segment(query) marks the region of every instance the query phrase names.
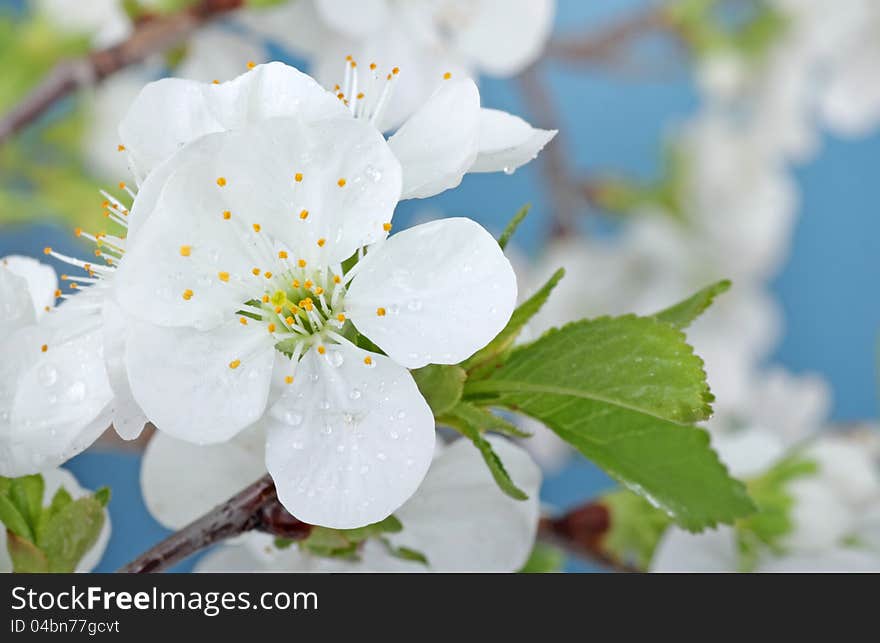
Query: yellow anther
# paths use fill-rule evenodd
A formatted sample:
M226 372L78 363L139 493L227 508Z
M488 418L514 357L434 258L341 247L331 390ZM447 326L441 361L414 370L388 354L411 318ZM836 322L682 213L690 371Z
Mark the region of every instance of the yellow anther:
M59 289L57 289L54 291L54 295L56 298L61 297L62 293L63 292Z
M268 332L270 333L274 333L276 330L276 326L274 323L270 323L268 326Z
M124 152L126 148L123 144L119 144L117 147L117 151L122 152L123 150Z
M83 232L81 228L75 228L74 231L74 235L77 237L81 237L82 233Z
M270 299L269 295L264 295L262 298L263 303L269 303Z
M303 178L303 174L298 172L294 176L294 180L297 182L302 182Z
M337 276L339 275L334 275L333 280L335 284L339 284L341 281L341 277Z
M241 325L247 325L248 323L248 319L245 317L240 317L240 319L239 320Z
M319 247L323 247L326 243L326 239L322 238L321 238L317 240L317 244Z
M255 232L260 232L261 230L261 225L256 223L255 222L252 226Z
M306 260L302 259L299 259L297 263L297 265L301 268L305 268L307 264Z
M45 312L49 312L50 311L50 307L48 306L44 306L44 310Z
M252 274L255 276L259 276L261 272L261 270L260 269L255 267L255 268L252 269Z
M390 72L388 75L387 73L386 80L390 80L392 79L392 75Z
M221 176L216 179L216 182L218 186L223 187L227 184L227 182L226 178Z
M301 283L297 280L295 278L292 282L292 287L295 288L300 288Z
M96 249L94 250L94 254L96 257L100 257L102 256L102 252L100 250Z
M192 247L188 245L184 245L180 247L179 251L181 256L185 257L189 257L191 255Z
M346 62L350 62L353 60L353 56L349 54L345 58Z
M218 273L218 278L223 282L228 282L230 278L230 274L228 272L222 271Z
M351 59L350 64L352 68L356 68L357 66L357 65L356 61L352 60Z
M385 316L386 314L386 309L383 307L379 307L376 312L377 316Z
M319 296L324 293L324 289L323 288L319 286L314 289L314 294L318 295Z
M340 322L345 322L346 318L346 316L342 313L341 313L337 315L337 320Z
M276 314L280 314L281 313L283 309L282 306L275 306L274 311Z
M215 80L212 80L212 84L217 85L221 84L219 83L221 82L217 79L213 79Z
M288 326L292 326L295 324L295 320L292 316L288 316L285 320Z
M268 271L267 270L264 274L265 278L267 279L271 279L273 274L272 272Z
M241 362L240 360L236 359L229 363L229 368L235 370L233 369L237 369L240 366Z
M289 385L293 383L294 379L294 377L292 376L286 376L285 379L285 383Z
M308 290L312 288L313 284L314 283L310 280L306 280L303 285Z
M279 251L278 256L279 259L287 259L288 257L288 253L285 251Z
M45 247L43 251L44 254L46 255L50 255L52 252L52 248L50 247Z
M341 100L345 99L344 98L344 94L341 92L340 91L337 95L337 98Z
M363 92L359 92L356 96L356 97L358 100L363 99L365 95Z
M384 231L389 232L392 228L392 224L389 222L387 222L382 225Z
M303 220L307 219L309 215L309 211L306 209L304 209L300 212L299 217Z
M124 182L119 182L118 185L119 189L123 189L123 191L126 187L126 183Z
M44 344L41 347L41 352L45 353L48 349L48 345Z
M392 70L392 74L397 75L401 72L400 71L399 67L394 67Z
M377 65L374 61L372 64L371 62L369 66L370 70L375 70L377 67Z
M443 74L443 78L444 80L448 80L452 77L452 73L448 71Z
M186 289L183 293L182 295L183 299L188 301L191 300L194 294L192 290L190 289Z
M370 356L366 356L363 361L366 365L370 365L372 364L372 360Z
M225 211L224 211L222 215L225 221L231 219L232 213L231 215L231 211L227 210Z
M248 69L253 69L256 65L257 64L253 61L248 61L247 64Z
M347 182L345 178L341 178L337 181L337 185L341 188L345 186Z
M73 282L68 286L72 289L76 289L80 286L75 282Z
M102 203L102 207L107 208L110 204L109 200L104 200Z
M319 353L319 354L323 355L326 353L326 349L323 345L319 345L317 349Z

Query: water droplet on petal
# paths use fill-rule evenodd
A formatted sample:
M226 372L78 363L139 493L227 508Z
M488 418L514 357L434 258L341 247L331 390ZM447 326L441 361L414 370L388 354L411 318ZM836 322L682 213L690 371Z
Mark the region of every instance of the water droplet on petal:
M362 394L360 390L356 388L354 388L350 391L349 395L349 399L356 400L361 398Z

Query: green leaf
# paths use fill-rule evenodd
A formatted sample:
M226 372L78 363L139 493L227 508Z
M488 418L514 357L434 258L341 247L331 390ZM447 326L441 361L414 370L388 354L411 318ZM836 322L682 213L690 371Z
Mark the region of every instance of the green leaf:
M387 533L399 533L403 528L403 524L393 515L391 515L381 521L363 527L342 531L346 538L354 542L361 542L369 538L381 535Z
M517 426L503 418L496 415L487 409L463 402L455 407L450 414L465 421L482 433L489 431L496 432L519 438L529 438L533 434L520 430ZM445 416L441 416L439 422L445 422Z
M481 454L499 488L507 495L517 500L528 500L528 495L514 484L502 461L495 452L490 442L483 437L479 426L471 423L472 407L468 405L458 405L449 416L444 416L441 421L455 428L474 443Z
M104 524L104 507L92 497L88 496L68 503L49 519L37 543L39 547L45 554L49 562L49 571L53 573L69 573L74 571L82 558L96 543Z
M411 373L420 391L436 416L442 415L454 407L460 400L467 374L460 366L431 364L412 371Z
M542 573L556 573L561 572L565 561L565 555L563 551L546 543L536 542L528 560L525 564L519 571L519 573L533 574Z
M41 475L35 474L12 479L9 491L9 498L25 519L33 532L36 528L42 509L42 503L44 492L44 482Z
M715 283L699 291L687 299L657 313L653 316L661 321L680 329L686 328L714 302L715 298L729 290L731 283L728 279Z
M655 549L663 534L670 525L670 518L665 513L634 493L626 489L613 492L603 496L601 502L608 509L610 516L610 527L603 540L603 550L620 562L631 565L635 568L645 570L649 568Z
M421 563L426 566L429 564L427 557L419 551L404 546L396 547L386 538L380 538L380 540L390 555L399 559Z
M713 399L706 384L701 360L693 354L680 331L653 318L623 317L581 321L550 331L534 343L515 349L505 364L494 371L490 379L465 384L464 401L502 406L538 419L619 481L663 509L684 527L695 531L721 522L730 523L754 509L742 483L732 479L709 445L708 433L687 423L706 419L712 411L708 403Z
M525 204L514 216L507 225L498 240L499 245L503 251L505 248L509 241L529 212L531 208L531 204Z
M7 547L13 566L14 573L45 573L49 572L49 564L45 555L36 545L12 532L7 530Z
M35 541L39 541L47 526L52 517L58 513L73 501L68 491L61 486L55 493L49 506L43 510L35 530Z
M98 489L93 495L94 499L101 504L102 507L106 507L111 499L111 488L105 486Z
M490 375L495 366L500 362L510 349L523 328L533 316L537 314L549 297L554 288L565 275L565 270L560 267L540 289L527 300L517 307L504 329L486 346L462 363L462 367L467 371L472 379L477 379Z
M396 517L392 515L381 521L355 529L341 530L322 527L314 527L308 538L300 542L300 546L311 553L319 556L339 558L352 558L357 556L358 545L369 538L377 538L387 533L398 533L404 528ZM282 542L282 549L290 545L285 542ZM276 547L278 543L276 538Z
M0 521L6 527L7 531L11 532L28 541L33 541L34 537L33 533L25 517L11 500L6 496L0 494Z

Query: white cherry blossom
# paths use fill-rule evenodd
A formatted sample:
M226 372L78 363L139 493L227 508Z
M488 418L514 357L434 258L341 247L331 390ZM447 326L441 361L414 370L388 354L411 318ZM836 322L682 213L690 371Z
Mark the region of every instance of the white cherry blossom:
M269 34L281 44L309 58L314 76L327 87L342 83L338 61L350 54L358 61L388 69L399 64L404 71L397 91L398 98L378 121L383 130L396 128L419 108L435 90L445 73L450 72L457 76L482 74L507 77L517 73L537 59L551 30L555 6L554 0L368 0L301 0L264 11L245 12L239 19L256 31Z
M448 447L438 449L427 475L415 495L393 513L403 525L403 531L386 535L393 546L414 549L427 557L429 566L393 557L381 543L372 540L363 544L357 561L319 557L294 545L284 550L274 547L272 537L253 532L217 549L200 561L197 571L331 572L386 571L414 572L435 571L516 571L526 562L534 542L539 514L540 472L524 451L502 438L489 438L513 479L530 496L528 501L513 500L499 490L478 452L468 440L458 440ZM144 496L151 513L165 526L178 529L203 514L266 472L261 453L262 436L258 430L245 432L230 441L218 445L196 446L159 433L151 440L144 457L141 480Z

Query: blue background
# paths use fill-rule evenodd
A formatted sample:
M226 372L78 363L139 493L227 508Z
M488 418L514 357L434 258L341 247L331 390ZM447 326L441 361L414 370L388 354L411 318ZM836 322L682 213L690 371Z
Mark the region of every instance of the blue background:
M856 141L844 141L824 134L822 149L813 161L792 170L800 189L802 203L790 257L771 287L785 310L786 335L771 359L795 372L814 371L824 374L836 394L832 417L841 421L876 417L875 343L880 322L880 300L876 285L880 231L875 204L880 202L880 134ZM700 106L686 65L673 63L657 73L625 79L593 69L549 66L546 73L560 111L558 127L567 137L569 157L579 170L616 170L639 177L653 177L659 170L661 144L673 125L684 120ZM543 241L548 206L535 163L512 175L469 175L460 188L425 202L412 200L400 206L395 220L406 226L429 211L472 217L497 232L524 202L533 202L534 209L517 236L518 245L535 253ZM147 513L139 494L137 455L96 453L82 454L68 465L86 487L111 486L115 492L110 507L115 534L98 571L112 571L166 534ZM556 22L557 33L579 32L644 5L644 0L604 0L600 2L560 0ZM562 507L575 503L610 485L605 477L587 462L579 462L546 482L543 493L545 500ZM0 230L0 256L14 252L40 257L44 245L75 251L70 233L45 225ZM484 104L529 116L513 82L487 79L480 85ZM589 570L585 566L573 564L571 570ZM190 561L177 569L189 569Z

